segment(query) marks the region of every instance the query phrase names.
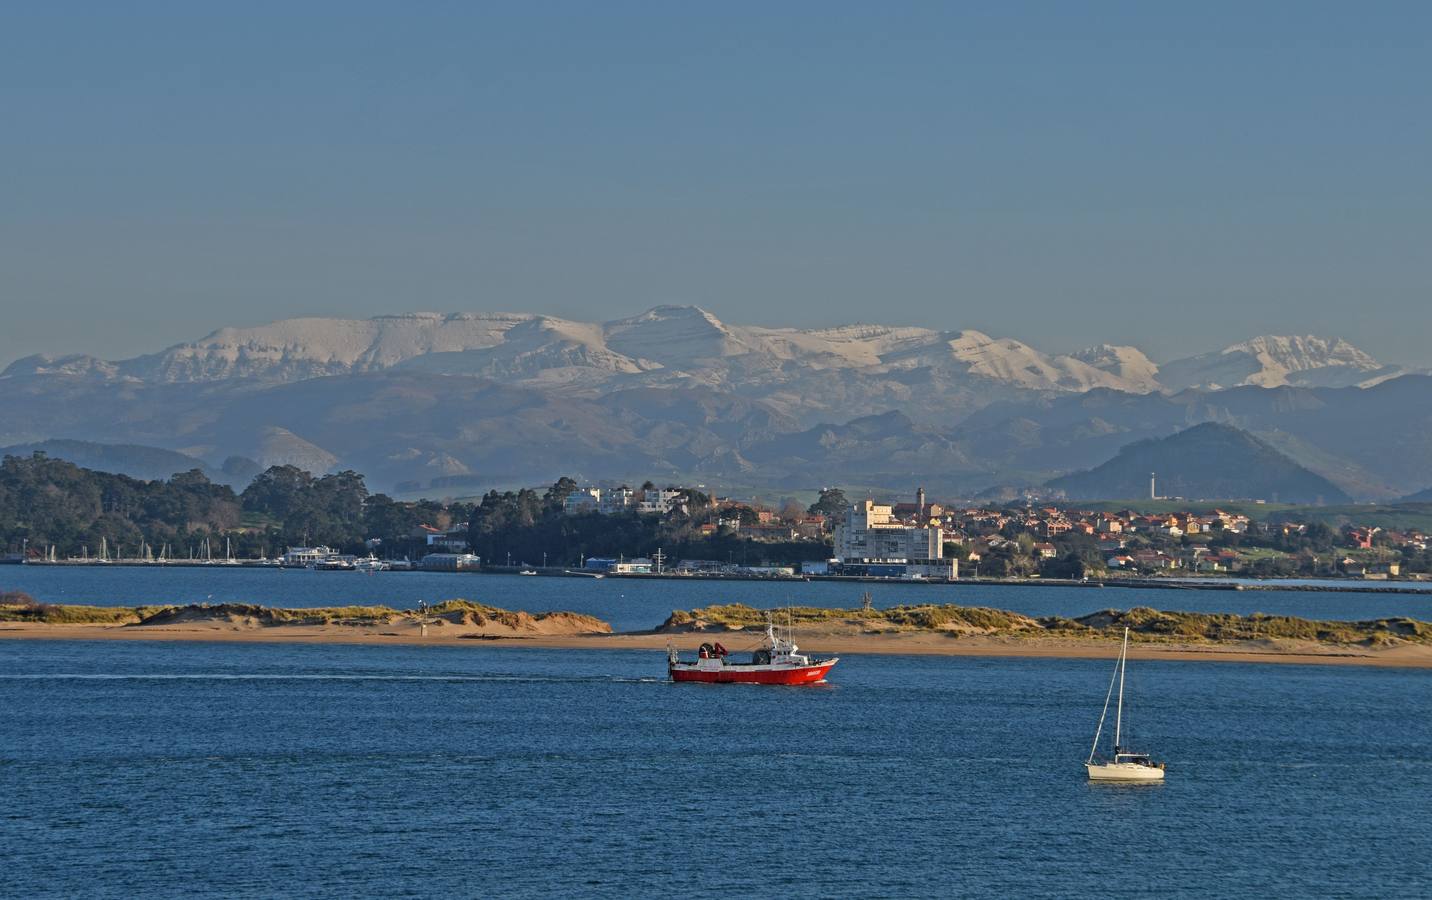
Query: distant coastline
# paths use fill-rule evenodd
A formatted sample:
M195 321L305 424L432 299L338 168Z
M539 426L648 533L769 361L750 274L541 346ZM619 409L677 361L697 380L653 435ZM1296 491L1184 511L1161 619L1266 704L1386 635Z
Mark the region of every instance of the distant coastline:
M1235 581L1224 576L1143 577L1070 579L1038 577L915 579L837 575L762 575L730 573L626 573L606 572L604 578L647 581L651 580L757 582L822 582L922 586L944 586L959 585L989 587L1047 586L1081 588L1118 588L1219 591L1297 591L1314 592L1432 594L1432 579L1406 578L1360 579L1356 578L1314 579L1307 576L1249 576ZM65 560L29 562L25 565L41 568L119 568L158 571L169 569L201 569L214 572L265 569L281 572L279 567L242 561L232 563L191 561L152 562L130 561L101 563ZM526 571L545 577L592 577L590 573L552 566L488 566L481 569L459 570L462 575L516 575ZM403 577L403 572L384 572L382 577ZM344 573L336 573L330 577L344 577Z

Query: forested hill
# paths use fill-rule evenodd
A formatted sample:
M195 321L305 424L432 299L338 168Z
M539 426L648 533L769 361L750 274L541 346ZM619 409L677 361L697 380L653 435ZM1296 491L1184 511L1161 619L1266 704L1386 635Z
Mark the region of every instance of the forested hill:
M464 522L471 508L462 504L444 505L431 500L402 504L383 495L370 495L360 474L346 471L317 477L291 466L275 466L260 474L242 494L210 481L198 468L165 479L145 480L85 468L35 452L28 456L6 456L0 463L0 554L26 549L35 556L52 546L59 557L98 552L104 541L112 554L137 555L141 541L148 543L156 554L167 544L173 557L184 556L210 538L216 555L222 553L227 538L235 557L273 556L291 545L321 543L359 553L366 537L383 537L386 547L402 553L418 524L446 525L455 519Z
M70 462L35 453L27 457L5 456L0 463L0 543L11 550L27 544L33 550L52 545L62 554L78 553L85 545L97 553L103 539L112 548L124 545L136 551L142 539L157 545L186 542L191 539L238 528L242 514L241 500L229 487L213 483L197 468L163 480L147 481L124 475L86 469Z
M36 558L52 547L59 558L98 553L103 541L112 555L138 556L142 540L157 554L167 544L171 558L183 558L210 540L216 557L229 545L236 558L273 557L291 546L324 544L349 553L366 553L370 547L385 557L419 557L428 551L426 534L470 524L467 534L475 551L488 561L580 565L586 556L650 554L661 548L666 554L750 563L828 558L830 545L823 541L756 542L725 526L709 537L699 533L700 526L720 518L754 522L756 511L739 505L718 511L706 495L688 489L685 504L667 515L563 515L563 501L577 483L564 476L543 493L530 490L487 494L479 504L425 500L405 502L368 492L362 475L349 471L317 476L292 466L274 466L263 472L240 494L210 481L197 469L152 482L90 470L37 453L27 457L6 456L0 464L0 554L26 550ZM818 503L811 512L832 512Z
M1347 503L1347 495L1328 480L1303 467L1273 447L1237 428L1215 423L1203 423L1163 439L1144 440L1127 445L1113 458L1092 470L1067 475L1048 482L1050 488L1064 491L1071 499L1148 497L1150 473L1156 472L1158 494L1196 499L1227 499L1244 498L1308 504Z

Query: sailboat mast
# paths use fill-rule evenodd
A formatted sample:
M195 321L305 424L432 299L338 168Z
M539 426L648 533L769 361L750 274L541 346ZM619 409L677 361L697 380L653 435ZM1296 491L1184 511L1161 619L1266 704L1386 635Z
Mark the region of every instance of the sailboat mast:
M1124 691L1124 678L1125 672L1129 630L1127 626L1124 630L1124 638L1120 656L1118 704L1116 715L1116 727L1115 750L1116 758L1121 744L1121 730L1122 706Z

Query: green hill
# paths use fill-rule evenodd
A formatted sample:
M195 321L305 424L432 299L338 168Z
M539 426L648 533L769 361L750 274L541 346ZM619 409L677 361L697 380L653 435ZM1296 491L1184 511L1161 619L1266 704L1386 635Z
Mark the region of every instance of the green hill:
M1315 504L1348 502L1348 496L1333 483L1302 466L1268 444L1239 429L1216 423L1203 423L1166 438L1140 441L1125 446L1114 457L1094 469L1055 478L1046 487L1062 491L1072 499L1148 497L1150 473L1156 471L1158 494L1193 499L1263 499L1277 502Z

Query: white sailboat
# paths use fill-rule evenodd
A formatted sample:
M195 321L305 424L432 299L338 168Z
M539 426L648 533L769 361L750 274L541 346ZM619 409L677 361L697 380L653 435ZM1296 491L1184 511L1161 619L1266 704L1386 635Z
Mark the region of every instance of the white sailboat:
M1148 754L1132 752L1122 746L1122 713L1129 630L1125 627L1122 647L1111 681L1089 756L1085 764L1089 779L1095 781L1147 782L1162 781L1165 773L1164 764L1153 762ZM1112 759L1096 762L1095 757L1098 751L1099 742L1116 680L1118 685L1118 701L1116 715L1116 724Z

